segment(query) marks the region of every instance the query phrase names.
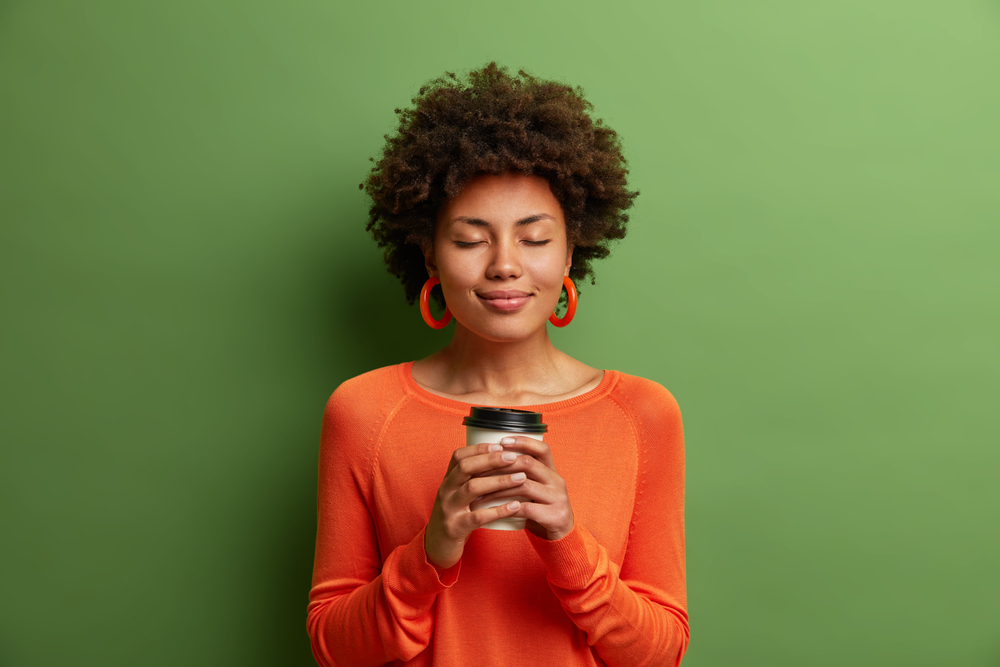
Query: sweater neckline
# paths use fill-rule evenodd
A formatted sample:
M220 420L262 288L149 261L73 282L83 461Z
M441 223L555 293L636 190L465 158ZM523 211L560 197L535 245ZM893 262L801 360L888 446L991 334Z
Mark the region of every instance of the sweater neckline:
M526 410L550 414L580 407L605 397L617 383L620 377L620 372L612 370L604 370L604 375L596 387L582 394L565 400L548 403L529 405L511 405L495 406ZM414 360L396 365L405 392L420 401L457 414L467 415L471 407L479 404L460 401L437 395L421 387L413 377L412 368Z

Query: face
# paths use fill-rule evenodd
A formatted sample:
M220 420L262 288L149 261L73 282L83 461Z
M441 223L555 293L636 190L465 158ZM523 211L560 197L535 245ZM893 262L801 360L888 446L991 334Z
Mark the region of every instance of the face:
M439 210L433 248L424 248L428 273L440 279L446 303L458 323L480 336L497 342L522 340L542 329L555 308L571 264L572 250L568 243L562 208L544 178L519 174L479 175Z

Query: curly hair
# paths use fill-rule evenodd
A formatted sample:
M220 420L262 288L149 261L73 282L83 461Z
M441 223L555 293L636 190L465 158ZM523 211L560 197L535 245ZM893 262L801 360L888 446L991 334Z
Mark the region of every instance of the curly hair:
M438 211L448 198L456 196L470 180L481 173L499 174L511 171L545 177L564 212L568 239L575 250L569 276L578 282L589 276L594 285L592 260L607 257L611 241L625 237L629 209L639 192L626 189L627 166L617 133L587 115L593 106L584 99L582 89L539 79L521 71L515 77L494 62L469 73L466 82L450 72L420 88L411 108L394 110L399 117L397 133L387 136L382 155L360 187L372 198L367 228L382 249L388 270L402 281L408 302L414 303L427 276L422 246L433 241Z

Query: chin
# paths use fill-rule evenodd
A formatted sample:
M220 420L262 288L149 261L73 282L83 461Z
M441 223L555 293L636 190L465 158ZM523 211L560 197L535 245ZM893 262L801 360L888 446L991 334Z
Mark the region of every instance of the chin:
M487 340L500 343L509 342L517 342L525 340L537 333L540 328L544 329L545 325L544 321L540 324L533 322L526 322L523 318L515 317L499 317L493 316L484 321L469 322L472 326L463 325L472 333Z

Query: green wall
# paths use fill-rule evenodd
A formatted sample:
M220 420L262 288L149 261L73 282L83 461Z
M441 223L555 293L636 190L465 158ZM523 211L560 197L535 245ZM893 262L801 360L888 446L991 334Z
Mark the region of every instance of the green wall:
M588 363L653 378L671 389L684 413L687 448L687 560L692 641L685 666L1000 665L1000 455L995 418L1000 360L998 243L1000 234L1000 6L993 0L915 0L471 3L194 1L33 3L6 0L0 14L0 666L311 665L304 621L314 535L316 455L323 404L339 382L364 370L427 355L448 336L428 330L380 264L380 254L364 233L366 205L358 187L402 105L430 78L492 60L584 87L599 116L621 133L638 190L630 235L598 270L598 285L584 285L577 320L553 335L557 345Z

